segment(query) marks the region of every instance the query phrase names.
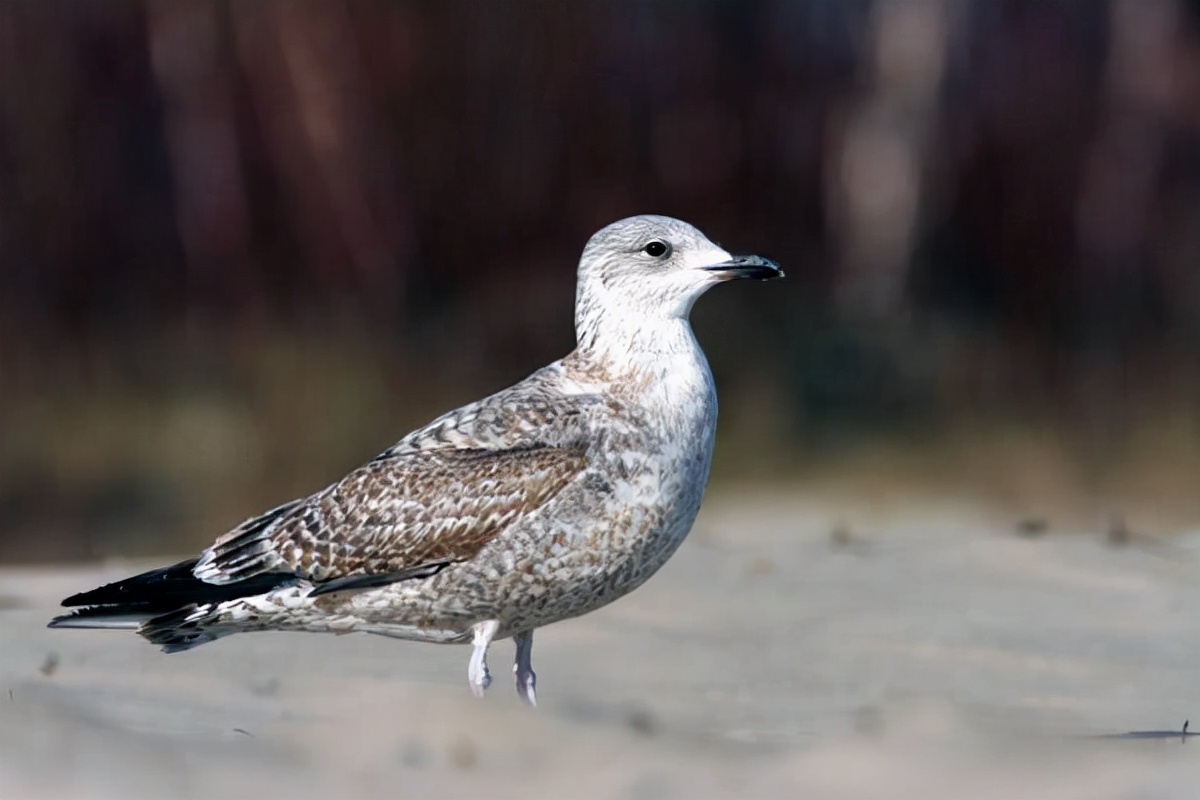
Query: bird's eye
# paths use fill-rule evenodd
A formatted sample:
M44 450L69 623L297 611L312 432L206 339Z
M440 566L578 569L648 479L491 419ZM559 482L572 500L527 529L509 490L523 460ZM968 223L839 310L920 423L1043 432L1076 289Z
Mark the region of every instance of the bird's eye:
M654 240L643 246L643 251L652 257L659 258L664 257L670 253L670 246L662 241Z

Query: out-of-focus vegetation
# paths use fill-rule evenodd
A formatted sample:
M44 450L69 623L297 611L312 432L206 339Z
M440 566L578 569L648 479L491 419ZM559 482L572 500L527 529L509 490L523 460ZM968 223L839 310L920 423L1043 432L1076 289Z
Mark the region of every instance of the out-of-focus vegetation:
M49 3L15 0L0 5L0 558L69 558L196 547L248 514L326 483L437 412L505 385L570 349L574 262L589 233L622 215L657 211L690 220L732 249L767 253L785 264L786 283L724 287L698 306L694 319L719 381L724 415L716 478L844 480L870 499L924 481L987 494L1024 515L1065 503L1084 513L1119 515L1150 509L1193 524L1200 511L1200 2L1179 0L609 3L135 2Z

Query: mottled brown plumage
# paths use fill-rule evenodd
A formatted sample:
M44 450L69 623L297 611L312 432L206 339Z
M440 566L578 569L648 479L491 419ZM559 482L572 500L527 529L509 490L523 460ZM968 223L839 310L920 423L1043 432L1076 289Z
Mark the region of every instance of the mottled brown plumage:
M217 540L197 565L197 576L216 584L233 583L266 572L288 571L315 584L357 576L400 574L468 560L503 530L550 499L581 473L588 461L580 448L527 445L501 450L445 448L387 455L370 462L321 492L289 507L265 527L252 520Z

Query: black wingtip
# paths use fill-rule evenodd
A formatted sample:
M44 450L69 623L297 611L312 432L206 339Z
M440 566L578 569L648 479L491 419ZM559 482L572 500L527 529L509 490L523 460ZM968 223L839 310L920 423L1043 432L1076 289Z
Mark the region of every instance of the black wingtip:
M169 603L172 597L200 582L193 576L192 570L199 559L193 558L172 565L152 570L84 592L67 597L60 604L65 607L94 606L119 606ZM180 603L175 603L172 608L177 607Z
M137 615L147 618L171 612L189 605L221 602L264 593L297 580L297 575L285 573L263 573L244 580L226 584L211 584L196 578L192 571L199 559L192 558L167 567L152 570L66 598L62 602L63 606L79 610L56 620L72 619L78 616L95 617L111 617L119 615ZM69 623L61 622L57 627L70 627Z

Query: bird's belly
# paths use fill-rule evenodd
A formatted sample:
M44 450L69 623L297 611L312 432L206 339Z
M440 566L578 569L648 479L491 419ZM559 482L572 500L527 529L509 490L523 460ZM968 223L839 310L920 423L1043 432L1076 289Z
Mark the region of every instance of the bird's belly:
M588 476L574 491L566 492L544 518L532 521L516 546L497 548L494 556L501 566L497 598L502 608L499 615L505 631L518 632L594 610L637 588L666 562L689 532L697 514L708 473L708 460L703 452L694 458L690 453L683 459L664 462L652 469L632 470L617 479L599 475Z

